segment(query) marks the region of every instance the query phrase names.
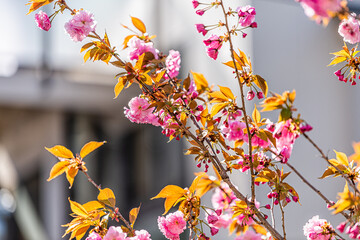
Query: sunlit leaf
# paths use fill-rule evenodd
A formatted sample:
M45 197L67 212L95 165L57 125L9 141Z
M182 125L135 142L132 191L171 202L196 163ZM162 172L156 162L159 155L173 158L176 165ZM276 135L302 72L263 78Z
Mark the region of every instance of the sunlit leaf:
M115 195L114 194L112 190L108 188L104 188L106 189L101 189L99 194L98 195L97 199L101 202L112 207L115 207L116 203Z
M345 166L349 166L349 162L347 157L346 154L342 153L343 152L338 152L334 150L335 154L336 152L336 157L339 162Z
M124 88L125 85L127 80L125 77L121 77L118 79L118 83L115 85L114 90L115 97L113 98L116 99Z
M263 235L267 235L267 232L265 228L257 224L253 224L252 226L254 230L258 233Z
M59 145L53 146L55 147L49 148L45 147L45 149L55 156L59 158L73 159L74 157L73 153L68 149L66 147Z
M266 81L259 75L255 75L254 78L255 76L254 82L262 91L265 97L267 97L268 91L268 86Z
M89 215L85 208L80 204L74 201L70 200L70 198L68 198L72 212L78 215L78 216L85 217L85 219Z
M146 27L144 23L138 18L134 17L131 17L132 22L133 24L140 32L145 33L146 33Z
M71 188L73 184L75 176L76 176L78 172L78 168L77 168L73 166L71 166L71 167L67 169L66 173L66 177L70 185L69 189L70 188Z
M133 208L129 213L129 219L131 226L132 227L133 227L138 215L141 206L137 207L139 208Z
M194 79L197 90L202 90L200 89L206 88L208 87L208 83L204 76L202 75L204 74L196 73L191 71L192 74Z
M346 61L347 58L345 57L335 57L328 66L335 65L342 62Z
M169 185L165 187L159 192L159 194L152 198L151 199L151 200L159 198L166 198L164 205L165 211L163 214L163 215L167 213L174 204L177 203L178 199L182 197L186 192L186 190L182 189L182 188L175 185Z
M235 98L231 90L229 89L231 88L220 86L219 86L221 93L223 93L226 97L231 99L234 100Z
M87 155L101 146L107 142L105 141L100 142L92 141L87 143L82 147L82 148L80 152L80 156L81 158L85 158Z
M91 201L89 202L88 202L82 205L85 209L87 212L91 212L98 209L104 208L105 205L102 203L98 201Z
M67 170L70 163L69 161L59 161L53 166L50 172L50 175L47 181L50 181L63 173Z
M213 117L220 111L228 105L228 103L217 103L219 104L214 104L212 107L211 111L210 112L210 116Z
M259 123L261 120L261 116L259 111L257 110L256 105L256 103L253 111L252 116L252 117L255 123Z
M28 13L26 14L29 14L34 11L41 7L46 5L54 1L55 0L31 0L25 5L30 5L30 8Z

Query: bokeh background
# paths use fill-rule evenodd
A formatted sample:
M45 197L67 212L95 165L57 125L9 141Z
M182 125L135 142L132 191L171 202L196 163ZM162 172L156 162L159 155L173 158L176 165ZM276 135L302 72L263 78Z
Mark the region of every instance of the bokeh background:
M72 189L68 189L68 184L63 176L50 182L46 182L52 165L57 161L43 148L61 144L78 153L83 144L91 140L109 142L87 157L87 166L92 177L104 187L110 187L116 192L117 204L123 213L142 204L140 215L136 228L147 228L154 239L164 239L157 227L156 217L163 213L163 200L148 200L157 194L162 187L168 184L175 184L184 187L191 183L196 170L193 158L183 156L186 143L179 141L168 142L156 127L133 124L124 117L123 108L131 98L139 93L136 88L130 88L117 99L113 99L116 69L103 63L84 63L79 50L83 43L73 43L63 30L64 23L71 17L67 14L56 18L50 31L44 32L37 28L34 21L34 13L27 15L26 0L0 0L0 227L0 240L59 240L65 231L60 225L70 222L68 198L83 203L96 198L97 192L80 173ZM258 27L255 31L250 31L246 39L237 38L236 45L250 56L256 73L261 75L268 81L271 91L280 93L286 90L297 89L296 105L299 112L315 129L309 134L330 157L334 156L332 148L352 155L352 142L360 140L360 129L358 125L360 116L358 87L339 82L333 74L335 67L327 67L331 57L328 53L338 51L343 43L337 32L338 21L334 20L325 28L308 19L297 2L286 0L266 0L242 1L231 1L235 6L250 4L256 7ZM229 60L229 54L224 46L216 62L207 57L202 41L204 37L196 32L195 23L215 24L221 16L213 10L200 17L195 14L190 0L85 0L69 1L71 8L85 8L94 14L97 21L97 31L102 35L106 29L113 45L121 49L122 39L129 33L120 24L130 25L130 15L141 18L147 25L149 34L157 34L155 42L157 48L165 53L172 49L180 51L182 56L181 76L185 77L190 70L203 73L209 82L232 87L236 93L237 86L228 68L220 63ZM286 215L289 239L304 239L302 227L314 214L327 219L335 226L341 221L341 217L331 215L323 201L311 191L292 173L287 180L300 192L300 205L291 203L286 209ZM326 166L316 150L301 136L296 142L290 162L302 172L316 187L321 188L328 198L335 200L337 192L342 191L344 183L341 179L318 180ZM236 174L232 179L245 193L249 191L248 175ZM264 186L259 188L258 199L263 205L267 204L266 194L269 190ZM353 0L350 6L356 13L360 7L360 0ZM212 239L225 239L228 233L224 232ZM49 5L42 9L50 14L53 7ZM275 213L278 227L280 227L279 213ZM276 120L276 114L263 114Z

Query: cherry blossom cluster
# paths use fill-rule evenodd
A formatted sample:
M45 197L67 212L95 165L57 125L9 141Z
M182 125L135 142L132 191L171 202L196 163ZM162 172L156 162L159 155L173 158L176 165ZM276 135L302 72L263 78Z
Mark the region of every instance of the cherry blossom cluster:
M324 219L320 219L318 215L317 215L312 218L308 220L308 221L303 228L304 232L304 234L307 238L309 240L330 240L335 239L334 234L334 230L332 226Z
M66 23L65 24L65 29L73 41L78 42L79 42L85 39L89 34L91 32L95 31L96 26L96 22L94 18L93 14L85 10L80 10L75 14L71 20Z
M255 20L256 13L255 8L249 5L245 5L247 6L238 7L235 12L229 9L229 14L236 14L237 18L237 22L236 26L232 30L232 35L239 31L241 32L244 39L247 35L243 30L250 28L257 28L257 24ZM209 38L203 41L206 47L207 55L211 58L215 60L217 59L219 50L222 46L223 42L227 40L226 34L223 36L219 36L213 33ZM192 3L195 9L199 7L199 5L204 5L207 7L200 9L196 10L196 14L201 16L207 11L211 9L212 7L221 5L219 1L215 1L210 3L201 3L198 1L193 0ZM210 31L224 26L224 23L220 22L218 24L212 25L204 25L203 23L195 24L197 31L204 36Z
M186 228L186 222L184 219L184 215L181 211L177 211L169 214L165 217L158 217L158 226L160 230L167 239L172 240L178 240L180 239L180 235Z
M346 228L347 222L341 222L337 227L337 228L341 233L345 233L350 237L348 238L355 239L360 239L360 222L358 222L354 224L350 224Z
M106 234L103 238L98 234L95 232L90 233L86 240L151 240L151 235L145 230L136 230L135 232L135 236L133 237L127 237L127 234L120 228L122 227L118 227L110 226Z

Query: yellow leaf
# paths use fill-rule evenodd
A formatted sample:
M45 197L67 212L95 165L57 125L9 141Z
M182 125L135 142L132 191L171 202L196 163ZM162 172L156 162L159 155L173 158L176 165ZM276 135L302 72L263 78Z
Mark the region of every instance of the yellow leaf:
M346 166L349 166L349 162L347 157L346 154L342 153L343 152L338 152L334 150L335 154L336 152L336 157L338 161L342 164Z
M131 17L132 22L133 24L140 32L145 33L146 33L146 27L144 23L138 18L134 17Z
M71 201L69 197L68 199L70 203L70 206L72 211L79 216L87 218L89 214L88 213L84 207L80 204L74 201Z
M82 148L80 152L80 156L82 159L90 153L95 150L107 142L105 141L100 142L92 141L87 143L82 147Z
M265 228L259 225L255 224L252 225L252 226L254 230L258 233L263 235L267 235L267 232Z
M69 189L70 188L71 188L73 184L75 176L76 176L78 172L78 168L77 168L73 166L71 166L71 167L67 169L66 174L67 179L70 185Z
M193 181L190 187L189 186L189 191L192 193L194 193L197 187L197 185L202 177L207 174L203 173L200 173L202 174L197 175Z
M140 70L142 69L143 63L145 57L145 53L144 53L140 56L139 57L136 63L135 68L135 69Z
M255 180L255 182L269 182L270 180L264 177L257 177Z
M133 208L129 213L129 219L131 226L132 227L133 227L138 215L141 206L137 207L139 208Z
M90 224L86 223L82 224L80 224L73 232L70 238L71 240L74 237L76 237L77 240L81 240L86 233L90 226Z
M253 111L252 116L252 117L255 123L259 123L261 120L261 116L259 111L257 110L256 105L256 103Z
M85 50L94 45L94 43L92 42L88 43L85 43L87 44L83 45L80 51L81 52L85 51Z
M194 79L197 90L202 90L200 89L206 88L208 87L208 83L204 76L202 75L204 74L196 73L191 71L192 74Z
M84 62L87 62L90 57L91 50L88 50L84 55Z
M254 82L262 91L265 97L267 97L268 91L268 86L266 81L259 75L254 75Z
M330 54L332 54L339 57L343 57L350 58L350 54L344 50L343 50L336 52Z
M115 85L114 92L115 96L114 99L116 99L121 92L123 90L127 80L125 77L121 77L118 79L118 83Z
M231 88L219 86L221 93L223 93L226 97L231 99L234 100L235 98L231 90L229 89Z
M115 196L112 190L108 188L104 188L106 189L101 189L99 194L97 198L99 201L114 208L116 204L116 201Z
M213 104L210 114L210 116L213 117L220 111L229 104L227 103L219 103L214 105Z
M155 83L161 82L160 81L165 73L167 71L163 71L159 73L158 73L155 79L154 80Z
M217 102L221 102L228 101L227 95L226 97L221 91L215 91L210 93L209 92L209 96L212 98L213 98L215 99L211 100L211 103Z
M288 97L290 102L293 103L295 101L296 95L296 91L294 90L290 93L289 93Z
M151 199L151 200L159 198L166 198L164 205L165 211L163 214L163 215L167 213L170 209L178 200L180 198L186 193L186 190L182 189L182 188L175 185L169 185L165 187L159 192L159 194L152 198Z
M53 166L50 172L50 175L47 181L50 181L63 173L67 170L70 163L69 161L59 161Z
M137 36L135 35L127 35L129 36L125 37L123 44L124 45L123 49L127 48L129 46L127 44L132 37Z
M233 61L229 61L225 63L223 63L223 64L232 68L235 69L235 66ZM239 71L240 70L242 69L241 65L237 62L236 63L236 67Z
M98 201L90 201L82 205L84 207L87 212L91 212L98 209L104 208L105 205L102 203Z
M347 58L345 57L335 57L331 62L331 63L326 66L328 66L335 65L344 61L346 61Z
M73 153L68 149L66 147L59 145L53 146L55 147L49 148L45 147L45 149L55 156L59 158L73 159L74 157Z
M325 178L332 175L336 173L336 171L333 167L329 167L329 169L328 167L320 178L321 179Z
M50 3L55 0L31 0L25 5L29 5L31 4L29 11L27 14L29 14L34 11L41 7L46 5Z

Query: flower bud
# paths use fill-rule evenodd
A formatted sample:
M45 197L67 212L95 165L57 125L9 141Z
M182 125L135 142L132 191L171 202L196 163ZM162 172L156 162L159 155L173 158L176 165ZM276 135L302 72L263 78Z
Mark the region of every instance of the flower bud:
M295 202L298 202L299 198L296 196L292 196L292 200Z
M47 31L51 28L51 24L50 20L48 16L45 12L41 11L38 12L40 13L35 14L35 20L37 24L38 27L43 30Z
M218 215L216 216L220 216L222 214L222 210L220 209L219 209L214 212Z
M210 230L210 232L212 236L216 235L219 231L219 229L212 227Z
M263 92L258 92L257 94L257 98L260 99L264 98Z
M255 96L254 92L251 90L249 92L248 90L247 96L247 100L251 101Z
M253 28L257 28L257 24L258 23L254 22L252 23L251 23L250 27Z
M201 16L205 13L205 11L201 9L199 10L197 10L196 13L197 14Z
M198 7L199 3L198 1L194 0L192 2L194 9L196 9Z
M279 203L280 202L276 199L274 202L275 205L278 205Z
M343 222L339 224L336 228L342 233L344 232L346 226L346 222Z
M268 205L265 205L266 210L267 209L271 209L271 208L270 204L266 204Z
M209 224L214 224L218 221L218 217L214 215L208 215L207 220Z

